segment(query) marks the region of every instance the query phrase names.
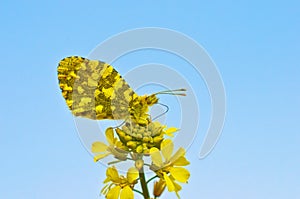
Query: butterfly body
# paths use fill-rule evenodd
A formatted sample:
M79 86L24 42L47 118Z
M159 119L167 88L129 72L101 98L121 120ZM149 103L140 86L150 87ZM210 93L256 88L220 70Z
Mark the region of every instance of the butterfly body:
M149 117L148 113L149 107L157 103L158 101L156 94L140 96L135 93L117 71L110 65L104 62L92 60L77 56L71 56L61 60L57 68L59 84L67 105L72 112L73 115L96 120L109 119L121 119L125 120L129 119L139 124L147 124L149 121Z

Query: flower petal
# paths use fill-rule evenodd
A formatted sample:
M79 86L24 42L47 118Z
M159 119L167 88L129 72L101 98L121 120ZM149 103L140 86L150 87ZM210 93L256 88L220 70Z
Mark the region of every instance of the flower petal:
M134 194L132 190L129 186L126 186L126 187L122 189L120 197L120 199L134 199Z
M107 128L105 132L107 141L108 141L109 145L114 145L115 140L114 135L113 128L109 127L110 128Z
M154 164L159 167L162 167L163 165L162 157L160 153L159 149L158 149L154 147L153 146L150 150L150 152L151 158Z
M170 178L172 181L174 185L176 193L177 192L179 192L182 188L179 184L175 182L175 180L173 176L170 176Z
M184 168L178 167L171 167L170 170L171 175L178 181L184 183L186 183L188 180L190 176L190 174L188 170Z
M134 167L133 167L129 168L129 169L127 173L127 180L130 184L134 183L134 181L138 178L139 174L138 170Z
M164 179L166 182L167 187L169 192L175 191L175 187L172 181L166 173L164 171L163 175Z
M112 146L111 145L108 149L108 151L110 151L115 157L116 158L120 160L126 160L127 156L127 153L118 152L120 151L118 150Z
M179 148L174 155L170 158L170 162L172 163L179 159L181 157L185 155L185 153L186 153L184 148Z
M107 199L118 199L120 194L121 187L120 186L117 186L113 187L113 188L109 190L108 194L106 196Z
M109 153L102 153L104 154L99 154L94 156L94 160L95 162L99 161L99 160L104 158L109 155L111 154Z
M110 182L111 180L108 176L103 182L104 184Z
M180 130L174 127L171 127L169 128L165 131L165 134L171 137L175 136L172 134L178 131Z
M190 164L190 162L183 156L180 157L172 163L176 166L185 166Z
M118 172L116 168L115 167L111 167L106 170L106 173L107 179L108 177L111 181L115 182L119 182L120 180Z
M169 161L173 152L174 146L173 142L169 139L166 139L162 141L161 146L161 150L165 160L168 161Z
M180 199L180 197L178 193L182 188L179 184L173 181L173 183L175 187L175 192L178 198L179 199Z
M101 142L94 142L92 145L91 151L94 153L96 153L103 152L107 150L107 145Z

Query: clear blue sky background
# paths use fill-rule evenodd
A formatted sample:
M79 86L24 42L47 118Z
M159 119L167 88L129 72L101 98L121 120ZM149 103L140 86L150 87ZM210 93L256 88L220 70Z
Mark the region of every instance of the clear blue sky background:
M227 119L222 136L213 152L203 160L197 158L201 139L197 139L188 154L192 164L189 168L192 174L189 184L183 187L182 198L224 199L265 199L300 198L300 168L300 119L299 115L300 109L300 2L295 0L279 1L181 1L83 1L11 1L0 2L1 81L0 148L1 165L0 170L0 198L45 199L93 199L97 198L104 176L105 168L94 163L91 157L82 146L76 132L72 116L67 109L57 86L56 67L61 58L71 55L86 55L98 44L110 36L129 29L150 26L156 26L177 30L193 38L205 48L216 63L223 78L227 96ZM174 195L169 195L164 198L174 198Z

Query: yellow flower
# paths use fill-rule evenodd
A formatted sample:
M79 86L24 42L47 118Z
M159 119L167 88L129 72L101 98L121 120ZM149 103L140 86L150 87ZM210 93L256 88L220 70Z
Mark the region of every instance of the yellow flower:
M106 195L106 199L119 199L117 198L124 199L134 199L133 188L137 181L139 174L137 169L133 167L128 170L127 175L126 177L123 176L118 174L118 172L115 167L111 167L107 169L106 174L107 178L105 179L104 183L107 183L101 191L102 194Z
M111 154L115 156L117 159L122 160L126 160L127 156L127 152L124 150L126 149L124 145L116 138L114 137L114 133L112 128L110 127L111 128L107 128L105 133L106 135L106 139L109 145L104 144L106 143L100 142L94 142L92 145L92 152L95 153L94 160L96 162L101 159Z
M172 141L168 139L162 140L160 152L157 148L151 148L150 152L152 161L152 164L151 169L155 171L158 176L165 181L167 187L169 192L171 192L175 191L178 198L180 198L178 194L178 193L181 189L181 187L176 181L183 183L187 183L188 179L189 179L190 175L189 171L186 169L181 167L181 166L185 166L189 164L189 161L184 157L185 155L185 150L182 148L178 149L178 151L173 155L172 155L174 147L174 145Z

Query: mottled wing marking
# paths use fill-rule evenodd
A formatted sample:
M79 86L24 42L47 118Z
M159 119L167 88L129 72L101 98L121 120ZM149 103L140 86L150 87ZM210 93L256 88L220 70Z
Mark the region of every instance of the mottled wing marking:
M58 73L59 85L62 91L62 94L69 108L75 116L79 116L91 119L123 119L128 118L131 111L132 103L138 99L138 97L121 76L111 65L100 61L92 60L76 56L68 57L61 60L58 66Z

